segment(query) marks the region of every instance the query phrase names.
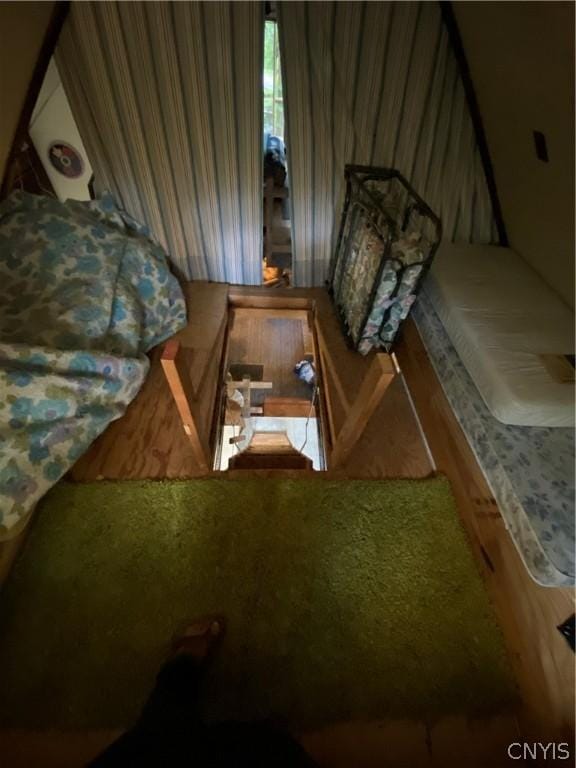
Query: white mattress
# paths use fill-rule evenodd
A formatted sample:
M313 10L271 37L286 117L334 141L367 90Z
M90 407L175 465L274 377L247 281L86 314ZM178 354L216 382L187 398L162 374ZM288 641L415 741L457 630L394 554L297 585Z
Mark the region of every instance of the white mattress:
M503 423L521 426L574 427L574 385L554 381L539 356L545 354L574 354L574 315L526 262L511 249L494 246L458 245L443 243L439 249L424 287L454 346L492 414Z

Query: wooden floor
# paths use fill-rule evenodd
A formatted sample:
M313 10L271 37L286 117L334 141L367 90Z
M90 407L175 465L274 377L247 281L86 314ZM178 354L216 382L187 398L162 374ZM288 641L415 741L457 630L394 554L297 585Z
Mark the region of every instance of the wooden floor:
M365 768L376 766L510 766L505 747L513 741L573 741L573 654L555 627L574 611L572 590L541 588L532 581L517 554L482 475L444 395L414 325L409 320L397 352L402 373L390 387L345 469L346 477L425 477L436 469L449 476L462 520L496 609L520 689L522 703L519 711L480 721L449 717L433 723L413 722L343 723L318 732L303 734L301 739L323 766ZM125 416L110 427L73 469L71 476L78 481L101 478L192 477L197 474L188 443L164 379L157 356L153 354L150 376ZM11 732L0 732L0 752L5 766L34 766L40 768L82 765L115 735L109 732L61 733ZM343 341L339 325L324 291L292 291L293 307L308 313L311 301L315 301L320 331L332 351L331 389L335 402L353 401L369 362L350 350ZM195 284L200 310L181 337L192 346L203 344L196 360L203 371L222 330L222 292L206 284ZM230 296L236 307L249 306L253 289L231 289Z
M150 479L195 477L200 474L187 437L160 363L161 347L152 352L150 372L141 390L121 419L112 423L75 465L69 474L70 479L81 481L104 479ZM202 426L205 432L209 432L215 405L220 359L224 341L223 336L228 318L227 285L213 283L192 283L186 285L186 295L189 312L189 324L176 337L190 354L190 369L194 376L193 382L198 388L205 381L206 403L203 412L206 418Z
M297 738L322 768L509 768L515 763L507 757L507 748L510 743L518 741L519 737L513 720L501 717L476 720L453 717L430 723L395 720L373 723L343 723L317 731L298 734ZM82 768L119 736L120 732L103 730L62 732L52 731L12 731L0 731L0 753L2 757L2 768ZM531 766L544 765L531 760Z
M268 311L238 309L233 311L229 337L228 364L239 363L258 365L263 365L263 380L273 383L272 389L252 393L252 405L262 405L267 397L281 398L295 398L311 400L311 387L297 377L294 372L294 365L303 359L305 354L305 333L308 323L307 313L300 310Z
M152 354L150 373L140 392L121 419L111 424L70 471L70 478L76 481L104 479L152 479L197 477L199 472L160 364L160 349ZM284 325L286 319L300 323L307 315L309 305L315 304L320 324L333 355L338 374L338 390L346 402L353 402L367 368L367 361L348 348L326 291L271 290L266 294L276 301L285 294L291 301L303 297L300 317L293 315L299 308L291 308L288 316L274 306L259 310L250 309L243 315L241 306L235 308L235 318L227 357L229 362L267 363L268 373L277 377L283 391L300 384L290 369L308 345L302 323L297 330ZM434 469L415 413L400 377L390 388L379 407L375 417L358 444L347 469L353 477L427 477ZM217 355L221 352L220 333L227 314L222 284L194 283L188 291L190 324L187 329L178 335L184 345L193 350L198 369L204 370L214 346L218 344ZM234 294L239 304L243 295L248 303L258 290L234 288ZM275 333L282 333L281 346L272 342L273 337L264 332L266 325L275 326ZM218 375L214 366L210 376ZM305 384L299 391L307 392ZM216 310L208 311L214 303ZM215 392L215 384L208 389ZM204 345L197 353L198 344Z
M523 706L519 714L519 722L523 732L540 741L557 740L574 742L574 654L556 627L574 612L574 590L566 588L547 588L537 585L528 574L506 529L501 515L480 469L439 383L414 323L410 319L405 325L403 337L397 349L397 355L411 392L438 469L449 477L461 517L497 612L520 689Z

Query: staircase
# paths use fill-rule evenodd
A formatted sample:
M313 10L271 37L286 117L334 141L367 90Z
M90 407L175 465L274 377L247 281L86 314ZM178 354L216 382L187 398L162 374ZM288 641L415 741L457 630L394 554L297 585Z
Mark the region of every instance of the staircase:
M247 470L264 469L312 470L312 460L297 451L288 438L285 432L255 432L249 444L245 450L230 459L229 469L242 469Z

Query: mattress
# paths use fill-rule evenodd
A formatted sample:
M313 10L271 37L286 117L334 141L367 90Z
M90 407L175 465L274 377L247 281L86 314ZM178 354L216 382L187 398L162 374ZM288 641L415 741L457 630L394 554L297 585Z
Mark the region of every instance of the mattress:
M572 586L575 580L574 458L575 454L575 432L573 428L524 427L503 424L490 413L454 347L427 296L422 293L413 311L414 319L447 398L462 428L489 485L510 536L533 579L543 586Z
M454 346L489 410L495 418L506 424L521 426L570 427L574 426L574 385L553 374L546 360L556 359L569 365L564 356L574 354L574 315L533 269L513 250L496 246L459 245L443 243L423 287Z

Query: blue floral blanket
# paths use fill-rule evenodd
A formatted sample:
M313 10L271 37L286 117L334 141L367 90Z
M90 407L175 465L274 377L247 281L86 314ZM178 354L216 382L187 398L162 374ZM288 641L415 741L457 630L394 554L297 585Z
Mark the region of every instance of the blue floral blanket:
M62 476L112 420L119 418L141 387L150 365L145 352L181 329L187 323L184 296L161 248L149 239L145 230L120 211L109 197L89 203L61 202L48 198L16 193L0 204L0 539L19 527L40 497Z

